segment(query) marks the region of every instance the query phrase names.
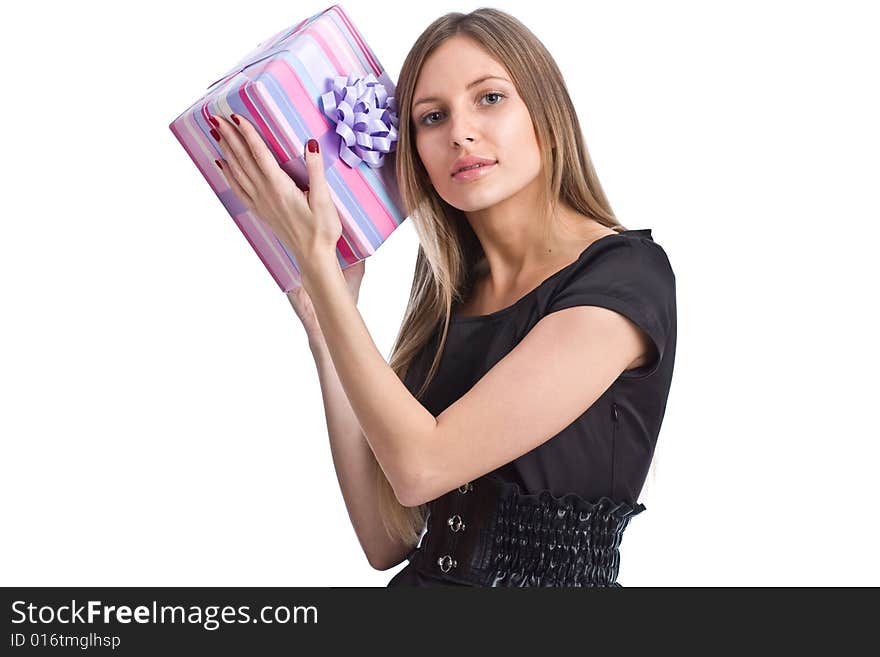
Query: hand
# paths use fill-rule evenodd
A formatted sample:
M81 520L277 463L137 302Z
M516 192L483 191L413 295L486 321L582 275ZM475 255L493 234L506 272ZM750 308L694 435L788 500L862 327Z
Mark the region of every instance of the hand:
M304 287L300 286L288 292L287 296L292 307L302 322L311 345L324 344L324 339L310 298ZM362 260L342 270L343 275L354 300L356 304L359 297L359 290L365 270L365 260Z
M216 128L213 132L224 157L219 163L226 181L248 210L262 220L290 251L300 266L313 257L335 257L336 245L342 234L342 226L324 175L323 160L319 152L306 152L305 157L308 176L308 191L301 190L293 180L280 166L253 125L243 117L232 114L233 122L211 115L211 122ZM308 140L316 146L317 140Z

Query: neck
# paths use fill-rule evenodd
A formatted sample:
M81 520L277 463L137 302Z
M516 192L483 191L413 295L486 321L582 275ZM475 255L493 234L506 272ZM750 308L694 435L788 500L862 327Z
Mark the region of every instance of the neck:
M512 210L506 213L494 206L478 213L471 213L466 216L486 255L474 266L474 278L485 279L488 290L503 294L504 290L515 289L550 270L554 271L577 257L589 242L608 233L611 229L561 204L557 213L545 220L534 220L540 213Z

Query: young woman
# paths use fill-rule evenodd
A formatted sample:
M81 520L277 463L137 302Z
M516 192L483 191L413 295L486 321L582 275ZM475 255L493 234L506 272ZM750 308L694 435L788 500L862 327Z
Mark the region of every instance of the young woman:
M676 342L675 278L664 250L653 240L650 229L626 230L615 218L593 168L565 83L549 52L525 26L502 11L483 8L469 14L451 13L436 20L419 38L403 64L396 90L400 123L395 166L402 198L421 240L411 295L389 366L377 351L354 308L364 268L363 263L340 272L307 271L306 286L288 295L305 326L319 371L335 467L354 528L371 565L382 571L410 559L388 586L618 586L619 544L628 521L646 508L636 501L648 473L670 390Z

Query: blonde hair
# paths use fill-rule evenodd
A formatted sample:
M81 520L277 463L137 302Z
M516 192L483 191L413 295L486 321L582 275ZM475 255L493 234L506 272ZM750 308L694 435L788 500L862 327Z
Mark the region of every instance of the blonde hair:
M396 175L405 212L412 220L420 242L410 296L401 327L391 352L390 365L402 380L415 356L426 344L441 323L441 339L428 372L415 396L420 398L435 375L445 344L453 303L462 302L472 287L474 267L483 256L482 248L463 212L445 202L436 192L417 153L411 122L411 107L414 91L424 61L445 41L456 35L467 36L505 67L530 114L541 154L543 174L540 202L546 217L552 219L561 203L607 227L620 231L627 230L616 220L594 170L574 108L560 70L546 48L533 33L514 17L494 8L480 8L470 13L449 13L435 20L418 38L403 63L396 88L399 121L396 154ZM400 504L378 461L375 468L381 515L388 535L415 545L422 534L428 506L407 507Z

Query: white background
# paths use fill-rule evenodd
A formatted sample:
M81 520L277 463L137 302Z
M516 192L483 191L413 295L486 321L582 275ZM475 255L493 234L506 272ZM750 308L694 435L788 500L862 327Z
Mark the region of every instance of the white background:
M334 475L316 372L302 327L289 304L167 126L255 44L332 3L206 2L18 4L2 21L3 100L2 337L0 500L0 585L384 586L399 569L374 571L361 552ZM510 12L533 30L556 58L575 102L595 166L619 220L630 229L649 228L668 254L677 277L679 333L675 373L653 473L640 499L648 509L629 524L621 550L620 582L624 585L880 585L876 466L878 461L876 321L878 133L877 40L868 2L594 3L500 1L489 5ZM412 281L418 238L407 220L368 262L359 307L378 348L388 358ZM474 10L480 3L380 3L345 0L343 6L395 81L405 55L424 27L445 12Z

